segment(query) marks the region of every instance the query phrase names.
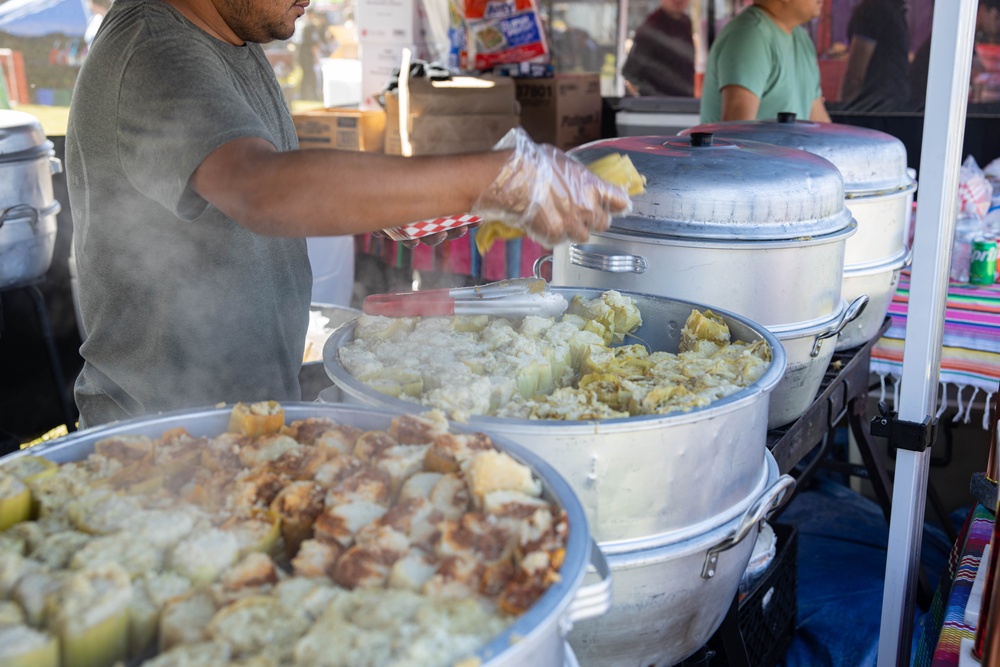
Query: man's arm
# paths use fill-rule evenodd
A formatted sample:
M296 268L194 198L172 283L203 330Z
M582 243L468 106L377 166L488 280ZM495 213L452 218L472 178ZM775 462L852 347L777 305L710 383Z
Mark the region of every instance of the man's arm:
M851 38L847 64L841 88L840 98L844 103L849 103L855 99L862 90L867 70L877 45L876 41L856 34Z
M403 157L369 153L319 149L278 152L272 144L260 138L244 138L227 143L209 154L195 171L189 184L196 193L234 220L259 234L277 236L308 236L343 235L374 231L415 221L470 211L485 191L491 192L491 208L526 212L521 226L534 238L553 242L565 239L586 240L589 230L604 230L610 222L609 214L624 211L629 204L624 188L609 185L558 150L531 144L529 152L505 150L463 155ZM519 157L515 164L507 164L512 157Z
M824 99L820 97L813 102L810 112L809 120L816 122L823 122L828 123L832 122L828 112L825 106Z
M731 85L721 88L721 121L755 120L760 104L759 98L751 91L741 86Z

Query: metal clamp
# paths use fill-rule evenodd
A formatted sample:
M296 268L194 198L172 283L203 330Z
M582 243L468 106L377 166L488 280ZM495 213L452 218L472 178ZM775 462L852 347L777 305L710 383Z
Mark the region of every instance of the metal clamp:
M644 257L626 254L606 254L587 246L571 244L569 249L570 263L587 268L612 273L631 273L642 274L648 270L648 262Z
M920 423L904 421L897 419L898 412L890 411L885 401L879 401L877 407L880 415L873 418L870 423L870 432L873 436L886 438L891 447L917 452L922 452L933 445L936 440L938 419L926 415Z
M612 575L610 567L596 542L591 541L590 569L595 570L600 578L599 582L579 587L562 620L565 632L570 631L575 622L600 616L606 613L612 606Z
M785 474L780 476L776 482L750 507L744 513L736 530L721 542L707 551L705 560L701 574L702 578L709 579L715 576L719 556L721 552L731 549L742 541L757 524L783 505L790 497L796 483L795 479L789 475Z

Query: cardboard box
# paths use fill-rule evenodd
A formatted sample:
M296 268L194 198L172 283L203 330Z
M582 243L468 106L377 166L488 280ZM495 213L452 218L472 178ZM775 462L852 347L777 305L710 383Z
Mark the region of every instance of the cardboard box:
M482 98L475 102L473 97L450 90L438 97L432 94L428 95L429 87L421 93L426 80L411 80L411 111L407 126L413 155L455 154L488 151L511 129L520 125L512 87L509 96L482 94ZM398 95L393 92L386 95L386 128L385 153L398 155L403 154L400 130ZM421 81L415 88L418 94L414 95L414 81Z
M367 40L387 42L418 43L428 41L427 22L422 3L414 0L357 0L355 11L355 22L359 39L362 43Z
M394 73L400 66L403 48L409 48L414 59L428 60L430 55L430 46L424 43L363 41L359 45L361 73L360 108L365 109L382 109L377 99Z
M384 150L386 115L382 110L364 110L353 108L334 108L294 113L293 119L301 148L326 148L355 151L380 152Z
M521 125L536 142L551 144L566 150L600 138L602 102L599 73L562 73L549 78L515 78L516 96L521 108Z

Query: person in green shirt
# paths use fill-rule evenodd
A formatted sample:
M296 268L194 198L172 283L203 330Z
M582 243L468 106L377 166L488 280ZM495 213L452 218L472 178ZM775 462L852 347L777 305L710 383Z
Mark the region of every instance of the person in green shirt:
M780 112L793 112L800 118L808 118L815 121L831 122L821 94L819 69L814 45L802 25L818 17L822 8L823 0L757 0L731 20L722 30L710 49L705 74L700 111L701 123L738 120L773 119Z

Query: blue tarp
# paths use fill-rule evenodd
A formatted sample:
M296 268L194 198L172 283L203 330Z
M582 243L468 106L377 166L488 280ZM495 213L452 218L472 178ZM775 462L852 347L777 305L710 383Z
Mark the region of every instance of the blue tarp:
M84 0L8 0L0 5L0 32L19 37L36 37L59 34L75 37L82 37L91 15L88 3Z
M798 572L798 615L796 632L781 667L876 667L883 587L888 547L888 525L878 505L838 483L818 477L812 485L796 494L777 522L798 526L799 533ZM921 559L932 590L945 567L951 544L940 528L925 523ZM918 608L915 627L920 628L922 613Z

